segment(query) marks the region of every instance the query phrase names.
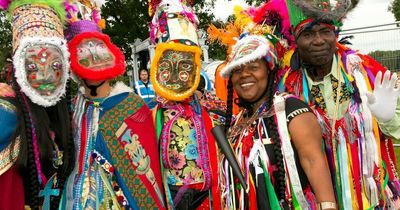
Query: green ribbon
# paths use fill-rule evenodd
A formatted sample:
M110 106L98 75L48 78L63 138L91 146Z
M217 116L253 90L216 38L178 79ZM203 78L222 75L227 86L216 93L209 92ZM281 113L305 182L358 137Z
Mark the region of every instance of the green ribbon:
M271 181L268 171L267 171L265 166L264 163L261 163L264 173L264 177L267 189L267 192L270 203L270 208L273 209L280 209L280 204L275 192L274 188Z

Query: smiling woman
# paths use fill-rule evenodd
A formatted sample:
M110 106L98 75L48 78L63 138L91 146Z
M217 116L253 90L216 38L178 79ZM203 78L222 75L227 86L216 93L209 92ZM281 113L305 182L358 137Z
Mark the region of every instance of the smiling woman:
M279 94L274 95L274 85L275 73L278 67L276 47L273 43L279 44L274 36L270 34L264 35L246 35L237 42L229 56L227 65L220 73L229 79L228 92L236 91L238 96L236 102L242 109L232 126L230 122L226 122L228 140L233 145L239 164L247 177L248 195L243 190L235 192L236 183L231 181L229 169L221 171L225 191L221 194L226 196L222 199L227 208L240 209L252 208L263 209L273 209L298 205L301 209L316 208L316 201L328 207L322 209L336 209L335 200L329 171L322 152L321 132L316 118L309 107L298 99L292 96ZM285 192L292 189L294 193L289 197ZM299 204L291 203L295 198ZM224 156L223 165L227 164Z

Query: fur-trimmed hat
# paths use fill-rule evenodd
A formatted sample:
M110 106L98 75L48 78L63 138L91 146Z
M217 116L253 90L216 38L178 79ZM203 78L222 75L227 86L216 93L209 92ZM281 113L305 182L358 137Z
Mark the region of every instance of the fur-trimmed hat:
M266 15L259 15L263 12L267 11L269 4L264 4L256 8L251 7L243 8L239 6L235 6L234 11L235 18L232 23L228 23L226 29L218 29L212 25L209 29L209 38L213 41L217 41L230 47L226 61L226 65L221 69L220 74L222 78L229 78L232 71L236 68L261 58L265 59L270 70L276 70L279 61L279 57L278 53L283 47L278 38L273 33L272 27L266 24L262 19L271 18ZM232 35L237 34L233 37L229 37L231 41L227 42L226 37L221 37L221 34L228 34ZM233 40L236 43L232 43Z

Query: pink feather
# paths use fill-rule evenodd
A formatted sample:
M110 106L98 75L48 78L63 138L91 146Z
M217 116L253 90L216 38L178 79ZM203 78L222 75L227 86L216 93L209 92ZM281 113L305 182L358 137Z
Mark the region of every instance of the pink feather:
M287 40L289 44L294 44L294 38L291 32L291 26L288 12L287 7L285 1L281 0L272 0L263 4L256 8L252 7L246 12L252 17L254 22L260 24L276 25L279 21L281 27L280 32Z
M191 12L185 11L184 12L183 10L182 15L186 16L189 20L191 22L195 25L196 29L197 27L197 16Z
M100 18L100 16L97 10L93 10L92 14L92 18L95 23L98 23L100 20L99 16Z
M9 5L11 2L11 0L0 0L0 8L4 10L7 10Z

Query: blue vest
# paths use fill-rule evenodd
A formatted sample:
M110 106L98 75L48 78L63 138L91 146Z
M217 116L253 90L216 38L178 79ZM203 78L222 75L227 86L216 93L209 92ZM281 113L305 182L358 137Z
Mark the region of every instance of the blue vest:
M136 82L135 83L135 87L134 87L136 92L145 102L150 109L152 109L156 104L155 98L156 96L151 83L150 80L148 81L147 86L140 80Z

